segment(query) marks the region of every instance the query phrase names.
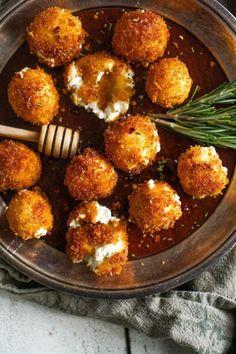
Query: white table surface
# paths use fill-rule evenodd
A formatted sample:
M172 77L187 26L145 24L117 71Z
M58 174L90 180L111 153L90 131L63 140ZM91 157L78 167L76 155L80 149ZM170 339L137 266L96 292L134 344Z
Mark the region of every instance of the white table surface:
M79 317L67 314L47 308L31 302L23 300L20 296L11 294L1 290L0 293L0 354L100 354L155 354L183 354L187 352L174 344L170 339L152 339L134 330L127 331L124 327L97 320Z

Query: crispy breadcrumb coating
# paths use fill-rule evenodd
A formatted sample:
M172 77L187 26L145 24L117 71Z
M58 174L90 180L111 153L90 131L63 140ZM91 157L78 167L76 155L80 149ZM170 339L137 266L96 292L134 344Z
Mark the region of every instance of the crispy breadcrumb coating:
M40 159L39 155L25 145L11 140L5 140L0 143L0 191L5 191L9 189L16 189L27 188L33 186L37 182L40 177L42 168Z
M149 98L150 98L152 102L160 105L166 108L170 108L176 105L182 104L188 97L192 86L192 80L189 74L187 66L181 61L177 58L164 58L153 64L149 68L147 76L145 89Z
M107 158L98 152L91 148L86 148L82 154L75 156L68 167L66 171L65 179L64 183L68 188L71 195L77 200L89 200L106 197L112 194L113 190L116 185L118 177L116 172L114 168Z
M70 10L57 7L49 7L38 14L30 24L26 31L27 31L27 41L31 51L31 53L37 55L39 61L50 67L54 67L62 65L71 61L71 60L79 55L85 40L86 32L83 30L81 22L78 17L72 15Z
M8 99L16 115L28 122L38 125L49 124L58 112L59 104L59 95L53 81L52 77L40 68L32 69L27 67L19 72L16 72L9 84L8 91Z
M133 191L129 197L129 211L132 221L138 225L143 232L151 233L151 234L162 229L168 229L173 227L175 223L182 215L180 198L173 188L168 183L150 180L149 181L138 185Z
M134 92L134 83L133 78L134 74L129 65L105 52L98 52L94 54L87 55L68 65L64 74L65 85L71 94L71 98L74 104L84 107L87 111L92 111L99 119L103 119L108 122L115 120L128 111L130 99Z
M214 197L222 193L222 191L229 182L227 175L227 168L222 166L222 162L213 146L207 147L200 146L196 145L196 146L191 147L183 153L180 156L178 160L178 174L182 188L184 189L185 193L200 199L207 197Z
M48 233L50 233L53 227L53 217L50 204L45 194L38 190L21 190L17 192L11 200L8 207L7 212L7 218L9 226L16 236L20 237L25 240L32 238L39 238L46 235Z
M78 207L73 210L70 215L68 221L68 225L69 229L66 236L67 240L67 247L66 252L71 261L74 263L85 261L92 271L97 275L119 274L127 260L128 250L128 245L126 229L126 222L117 218L111 216L111 213L109 209L101 205L96 201L84 202Z
M131 172L137 174L141 172L145 168L155 159L156 155L160 150L160 141L156 127L149 117L138 115L132 116L121 119L114 123L108 126L104 134L105 144L105 150L108 157L114 164L118 168L126 172Z
M113 49L116 54L125 57L129 63L140 63L145 66L163 56L165 51L170 34L166 24L163 18L157 14L153 12L141 10L136 10L138 11L125 12L120 18L115 25L112 43Z

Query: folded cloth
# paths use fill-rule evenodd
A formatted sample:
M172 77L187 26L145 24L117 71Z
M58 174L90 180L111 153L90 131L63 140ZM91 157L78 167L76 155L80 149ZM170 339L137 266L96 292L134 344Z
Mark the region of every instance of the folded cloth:
M178 344L187 347L187 353L221 354L228 352L236 353L235 339L236 335L236 247L218 261L211 269L206 271L198 278L174 290L164 293L137 299L120 300L83 298L66 294L46 288L29 279L11 267L0 258L0 288L17 294L26 299L31 300L43 305L64 311L71 314L96 318L132 327L142 331L149 336L160 338L170 337ZM221 1L232 10L235 3L234 0L228 1ZM4 2L0 0L0 4Z

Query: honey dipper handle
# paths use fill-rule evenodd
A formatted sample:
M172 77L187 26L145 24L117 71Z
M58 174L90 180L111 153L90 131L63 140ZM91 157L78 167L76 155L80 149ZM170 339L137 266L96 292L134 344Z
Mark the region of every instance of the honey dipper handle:
M38 142L40 133L34 131L30 131L17 128L9 127L4 125L0 125L0 136L8 138L16 139L25 141L34 142Z

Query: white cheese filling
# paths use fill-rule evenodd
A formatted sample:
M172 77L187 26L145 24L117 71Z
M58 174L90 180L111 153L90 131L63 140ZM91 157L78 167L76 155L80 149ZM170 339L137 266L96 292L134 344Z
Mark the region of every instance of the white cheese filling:
M106 224L116 218L112 217L110 209L106 207L102 206L98 203L96 204L97 212L97 213L95 221L96 223L99 222L103 224Z
M78 220L76 219L72 219L69 225L69 228L72 229L77 229L75 228L80 227L80 224Z
M228 170L227 168L223 166L222 169L223 171L227 176Z
M25 72L26 72L31 69L29 67L25 67L25 68L18 72L18 74L19 74L22 79L23 77Z
M119 218L113 217L109 208L106 207L101 205L97 202L94 202L94 203L96 207L97 214L95 215L95 219L91 222L96 223L98 223L99 222L103 224L107 224L107 223L116 221L117 223L119 220ZM82 220L86 218L86 215L84 214L80 214L78 219L72 219L69 225L69 228L74 229L75 229L81 226L80 222L81 218Z
M174 196L174 200L180 204L181 204L180 198L178 194L175 193Z
M100 109L98 101L84 102L80 96L78 91L84 83L82 76L78 71L75 62L73 62L70 67L70 71L68 76L67 89L72 92L71 96L74 103L76 105L83 107L88 111L92 111L99 119L103 119L107 122L111 122L121 115L125 114L128 110L129 106L129 100L125 101L119 101L108 103L104 110ZM98 89L99 84L103 76L112 72L114 66L114 62L110 61L104 64L104 70L98 73L96 79L96 85ZM119 74L127 79L127 87L134 87L134 83L133 79L134 73L131 69L125 69Z
M219 156L214 147L212 146L208 147L201 147L200 153L196 156L194 156L194 162L199 163L211 163L213 159L218 159L219 157ZM227 176L228 170L226 167L222 166L222 170ZM214 166L212 167L216 169L218 168L218 165Z
M104 71L100 71L102 72L99 72L96 79L96 83L99 83L101 80L105 72Z
M174 193L171 191L173 193L172 197L174 202L177 202L179 206L180 204L181 206L181 203L179 195L176 193ZM155 181L151 179L147 182L147 184L149 188L149 189L153 189L155 186ZM174 210L176 206L174 205L170 205L164 208L164 212L167 212L173 209ZM170 191L169 187L165 185L164 187L164 191L169 192L170 192Z
M149 155L150 157L150 152L149 148L144 148L141 152L142 161L144 165L148 165L150 161Z
M155 181L151 179L147 182L148 187L150 188L148 189L153 189L155 186Z
M177 201L178 207L175 205L177 204L173 205L171 204L164 208L164 212L167 213L171 211L179 210L179 205L180 207L181 203L179 196L176 194L172 196L174 197L173 198L176 203Z
M83 80L81 76L78 72L77 68L74 62L73 62L70 67L70 72L68 80L67 87L70 90L79 89L82 85L83 84Z
M42 53L38 51L37 53L36 53L38 57L45 61L49 62L52 67L55 65L55 59L53 58L49 58L44 56Z
M87 104L86 105L83 101L79 101L78 105L83 106L87 111L91 110L99 119L103 119L107 122L110 122L114 120L119 116L126 113L129 107L129 101L117 101L113 103L109 103L106 107L105 110L101 110L98 105L98 102L91 102Z
M161 148L160 141L158 141L160 140L156 141L155 151L156 153L160 152Z
M150 147L146 148L140 149L140 156L144 165L148 165L150 161L150 156L151 150L150 152ZM155 153L157 153L159 152L161 148L159 140L157 131L154 131L155 140L153 141L152 148L153 149ZM137 146L146 146L147 142L146 141L146 137L142 134L140 134L135 136L135 139ZM134 134L136 133L135 131Z
M173 203L175 203L174 202L178 204L176 206L176 204L171 204L164 208L164 213L167 213L172 211L173 213L174 211L179 209L179 206L181 206L181 203L179 195L176 193L175 192L172 196L173 200Z
M109 258L115 254L122 251L125 247L125 244L123 240L120 240L116 243L112 243L98 247L95 250L95 254L86 258L86 261L89 267L90 267L93 269L97 268L100 264L101 264L108 258Z
M205 163L210 162L212 158L217 158L218 156L218 155L214 147L212 146L208 147L201 147L200 153L199 156L197 156L198 161L201 162Z
M39 238L46 235L47 234L47 230L44 228L43 227L39 228L35 233L34 236L35 238Z

